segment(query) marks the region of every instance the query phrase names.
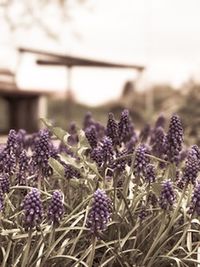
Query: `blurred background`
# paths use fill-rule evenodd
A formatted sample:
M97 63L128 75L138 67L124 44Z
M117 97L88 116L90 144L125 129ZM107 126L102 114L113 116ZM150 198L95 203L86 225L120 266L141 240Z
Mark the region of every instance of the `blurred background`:
M24 128L31 132L37 131L39 117L46 117L66 129L71 121L75 121L80 124L86 111L91 111L96 120L105 123L109 111L114 112L117 118L124 107L129 108L135 124L140 128L146 123L154 122L161 112L167 116L175 112L180 115L187 133L191 140L199 138L200 116L200 0L192 0L98 0L0 0L0 129L2 133L11 128Z

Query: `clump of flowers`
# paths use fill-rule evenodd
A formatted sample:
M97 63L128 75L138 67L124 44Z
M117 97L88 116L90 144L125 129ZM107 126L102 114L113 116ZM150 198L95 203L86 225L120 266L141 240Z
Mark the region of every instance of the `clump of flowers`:
M51 202L48 209L48 221L51 223L55 224L59 224L60 221L62 217L64 212L63 199L63 195L59 190L55 190L57 191L54 191L51 200Z
M91 209L88 214L86 226L90 229L91 233L95 235L96 236L98 236L99 232L104 231L106 230L108 222L109 222L111 214L111 201L106 194L104 190L98 189L94 192L93 201Z
M43 213L42 203L40 197L40 193L38 189L34 188L32 188L32 189L25 197L23 201L22 206L24 214L23 221L24 227L26 230L34 228L34 227L39 225L42 219L42 211Z

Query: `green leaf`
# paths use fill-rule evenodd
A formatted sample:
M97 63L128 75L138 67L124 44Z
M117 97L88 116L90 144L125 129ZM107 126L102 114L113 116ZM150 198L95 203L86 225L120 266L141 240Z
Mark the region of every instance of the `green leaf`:
M63 165L53 158L50 158L49 161L50 166L51 166L56 173L62 178L64 177L64 169Z

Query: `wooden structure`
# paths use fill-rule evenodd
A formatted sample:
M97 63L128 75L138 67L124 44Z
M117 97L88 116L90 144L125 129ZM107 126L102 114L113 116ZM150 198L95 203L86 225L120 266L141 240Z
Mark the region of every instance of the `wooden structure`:
M15 74L10 71L5 69L0 69L0 97L4 99L7 103L8 109L8 114L4 114L8 117L8 125L9 129L16 129L17 130L22 128L27 130L27 132L34 132L38 130L39 126L39 118L43 114L39 114L39 108L40 102L42 97L48 95L49 93L37 90L23 90L19 88L15 80ZM8 129L1 129L0 128L1 132L6 132Z
M36 60L39 65L56 66L63 66L67 67L68 73L68 82L67 89L70 90L71 88L71 71L73 67L92 67L111 68L132 69L137 72L139 77L142 74L145 69L145 67L141 65L129 64L125 64L110 62L91 59L80 57L76 57L68 55L59 54L42 51L33 49L23 48L19 48L19 52L22 53L30 53L34 54L38 56L37 60Z
M38 90L23 90L18 87L15 78L15 74L7 70L0 70L0 97L4 98L8 102L9 118L9 127L17 130L21 128L25 129L29 132L33 132L38 130L39 126L39 118L44 116L39 113L40 106L39 108L41 98L48 95L54 92L45 92ZM83 58L66 55L51 53L44 51L37 50L25 48L19 48L18 50L20 54L25 53L31 53L36 55L36 62L41 65L63 66L67 67L68 73L68 80L67 91L69 95L71 87L71 73L72 67L92 67L115 68L120 68L133 69L141 74L145 68L144 66L125 64L116 63L101 61L94 60L86 58Z

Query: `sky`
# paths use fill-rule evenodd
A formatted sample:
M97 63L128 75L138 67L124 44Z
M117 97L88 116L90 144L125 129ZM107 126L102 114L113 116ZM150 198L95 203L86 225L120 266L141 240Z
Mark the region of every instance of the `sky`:
M1 49L0 56L1 62L8 62L7 57L12 57L11 49L13 44L32 47L79 56L85 56L96 59L117 62L139 64L146 66L146 70L138 85L139 90L148 89L153 83L169 83L177 87L192 77L198 80L200 72L200 0L108 0L88 1L86 7L72 8L70 14L73 21L62 24L55 15L48 18L53 31L60 33L59 41L51 40L35 27L28 31L17 32L14 37L8 33L6 27L0 27L0 45ZM97 105L109 100L118 98L126 81L136 79L136 73L130 70L74 68L72 72L72 88L78 101L93 105ZM23 57L18 72L18 82L22 87L47 88L65 90L67 86L67 72L65 68L47 68L35 66L34 57Z

